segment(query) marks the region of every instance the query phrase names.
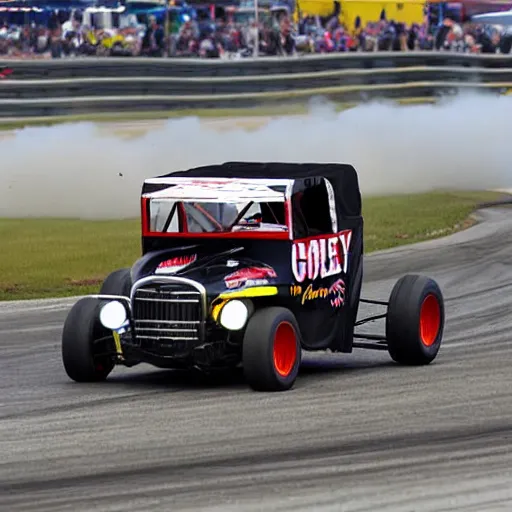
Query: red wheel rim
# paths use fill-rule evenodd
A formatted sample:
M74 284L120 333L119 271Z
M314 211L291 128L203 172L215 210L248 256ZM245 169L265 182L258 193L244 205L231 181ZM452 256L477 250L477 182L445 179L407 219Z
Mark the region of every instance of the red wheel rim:
M420 317L420 337L423 344L428 347L434 344L439 331L441 320L441 314L439 301L433 294L429 294L424 300L421 308Z
M273 355L274 367L279 375L286 378L291 372L295 364L297 357L296 335L293 326L288 322L283 322L278 325L274 336Z

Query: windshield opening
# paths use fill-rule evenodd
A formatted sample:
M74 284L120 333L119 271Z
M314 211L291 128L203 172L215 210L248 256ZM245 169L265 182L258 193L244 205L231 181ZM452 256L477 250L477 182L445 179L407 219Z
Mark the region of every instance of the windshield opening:
M256 201L232 202L177 201L170 199L151 199L150 204L150 231L161 233L224 233L246 231L273 232L278 231L287 233L288 229L286 222L284 202L260 202Z

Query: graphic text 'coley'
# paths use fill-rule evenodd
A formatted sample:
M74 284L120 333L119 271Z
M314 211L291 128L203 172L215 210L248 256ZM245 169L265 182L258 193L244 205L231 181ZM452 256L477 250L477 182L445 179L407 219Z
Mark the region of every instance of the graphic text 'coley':
M348 247L349 249L352 234L351 230L345 230L335 235L331 235L319 236L301 241L294 242L292 248L292 271L297 282L302 282L306 279L313 280L317 278L323 278L339 274L342 270L346 274L348 267Z

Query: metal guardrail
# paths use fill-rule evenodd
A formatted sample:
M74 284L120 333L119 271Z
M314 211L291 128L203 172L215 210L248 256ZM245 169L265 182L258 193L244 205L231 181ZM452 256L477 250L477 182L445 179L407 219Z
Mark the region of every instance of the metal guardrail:
M512 55L476 55L439 52L381 52L320 55L291 58L271 58L227 60L124 58L94 58L33 61L0 61L0 65L15 70L8 79L0 82L0 117L48 116L116 111L144 111L186 108L219 108L257 106L263 103L278 103L303 101L315 96L322 96L339 102L359 102L374 98L393 98L430 97L469 89L501 92L512 88Z

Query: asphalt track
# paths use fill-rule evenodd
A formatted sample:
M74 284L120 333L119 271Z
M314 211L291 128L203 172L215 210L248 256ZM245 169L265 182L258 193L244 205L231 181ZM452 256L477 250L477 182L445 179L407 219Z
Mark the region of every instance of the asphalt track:
M287 393L259 394L247 389L240 374L213 383L190 374L177 374L145 367L116 370L107 384L81 385L69 381L61 366L59 336L70 301L0 305L0 406L0 509L31 511L221 510L412 511L477 511L512 510L512 397L511 393L512 237L511 210L483 210L483 223L464 232L442 240L370 256L366 261L365 297L386 298L396 278L407 272L425 272L437 279L445 293L447 313L446 339L436 362L425 368L407 368L392 364L386 352L357 351L350 355L322 354L307 358L295 388Z

